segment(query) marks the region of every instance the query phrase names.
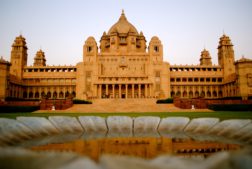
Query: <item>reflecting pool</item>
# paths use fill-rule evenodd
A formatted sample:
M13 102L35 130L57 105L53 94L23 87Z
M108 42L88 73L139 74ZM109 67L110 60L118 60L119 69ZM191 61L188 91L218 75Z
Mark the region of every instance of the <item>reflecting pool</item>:
M160 155L167 155L167 154L186 157L194 157L205 158L212 154L216 152L236 150L241 148L241 145L235 144L224 143L212 141L198 141L191 138L178 138L156 137L119 137L111 138L105 137L107 138L82 139L78 139L61 143L53 142L55 143L48 143L43 145L39 145L28 147L35 151L48 151L71 152L75 152L81 155L87 156L96 161L98 161L99 157L104 154L123 155L139 157L143 158L150 159L154 158Z

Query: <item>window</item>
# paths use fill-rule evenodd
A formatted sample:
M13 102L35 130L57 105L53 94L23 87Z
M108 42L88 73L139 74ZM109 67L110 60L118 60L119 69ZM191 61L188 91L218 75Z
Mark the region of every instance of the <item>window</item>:
M91 77L91 71L86 71L86 77Z
M154 50L155 52L159 52L159 50L158 46L154 46Z
M120 37L120 44L127 44L126 37Z
M158 84L160 83L156 84L156 91L159 91L160 89L160 84Z
M160 77L160 71L156 71L155 74L156 77Z
M91 52L92 51L92 47L90 46L87 47L87 52Z

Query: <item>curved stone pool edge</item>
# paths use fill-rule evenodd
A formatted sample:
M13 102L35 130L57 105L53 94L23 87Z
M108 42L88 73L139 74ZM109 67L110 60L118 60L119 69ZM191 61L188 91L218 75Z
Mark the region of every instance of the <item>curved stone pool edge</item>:
M79 116L78 118L66 116L49 116L48 119L44 117L17 117L16 119L0 118L0 144L3 145L10 144L38 137L55 135L60 134L83 132L84 133L107 133L112 134L139 135L149 134L158 132L162 136L170 135L178 133L188 133L191 135L212 135L229 139L232 139L245 144L252 144L252 121L249 119L232 119L221 121L217 118L198 118L190 119L187 117L171 117L163 118L148 116L142 116L134 118L126 116L110 116L106 118L95 116Z
M81 116L77 118L66 116L51 116L47 118L41 117L17 117L16 120L4 118L0 118L0 139L1 149L0 154L1 166L7 165L10 169L10 163L6 163L6 159L15 163L21 158L25 164L25 160L33 160L37 164L44 160L50 168L81 168L110 168L123 168L123 163L128 165L127 169L132 168L129 166L139 165L139 168L173 168L172 165L179 169L186 168L214 168L218 168L225 163L236 163L240 169L240 165L247 165L252 166L251 161L251 153L252 151L250 147L245 150L241 150L235 153L223 152L215 154L202 162L171 156L164 156L158 157L152 160L146 160L130 157L108 156L102 156L98 165L90 159L69 153L52 153L46 152L42 153L34 152L20 148L8 147L10 145L36 138L41 138L45 136L52 136L62 134L72 134L81 132L84 133L119 133L148 134L157 132L161 135L170 135L173 133L188 133L192 135L201 135L204 140L204 135L213 135L224 138L235 140L243 144L250 145L252 142L252 122L248 119L234 119L221 121L217 118L200 118L190 119L186 117L173 117L163 118L146 116L133 118L126 116L110 116L106 118L95 116ZM25 168L34 164L27 161ZM249 159L246 163L240 163L239 160L245 161ZM22 168L22 166L16 164L16 168ZM57 159L52 162L51 158Z

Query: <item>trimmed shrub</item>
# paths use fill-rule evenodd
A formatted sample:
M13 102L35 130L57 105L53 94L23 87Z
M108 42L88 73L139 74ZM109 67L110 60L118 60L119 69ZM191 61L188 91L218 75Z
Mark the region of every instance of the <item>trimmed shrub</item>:
M4 105L0 106L0 113L8 113L23 112L32 112L40 109L40 106L19 106L7 105Z
M242 97L234 96L235 97L230 97L216 98L211 98L207 100L242 100Z
M252 104L210 104L209 106L208 104L208 109L210 109L216 111L252 111Z
M40 99L31 99L17 98L11 97L7 97L6 96L5 101L9 102L7 101L40 101Z
M161 99L156 101L157 104L166 104L173 103L173 99L172 98L169 98L165 99Z
M92 102L90 101L84 100L74 99L73 102L73 104L92 104Z

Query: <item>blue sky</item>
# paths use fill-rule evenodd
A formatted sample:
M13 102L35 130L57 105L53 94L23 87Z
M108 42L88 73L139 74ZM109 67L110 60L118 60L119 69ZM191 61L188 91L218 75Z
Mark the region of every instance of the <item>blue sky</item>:
M82 60L82 48L85 41L89 36L94 36L99 45L100 38L103 32L108 30L118 19L123 8L127 18L139 31L143 31L148 45L152 36L158 36L162 42L164 49L164 60L172 64L199 64L200 53L205 47L210 53L213 63L217 65L217 49L219 38L222 36L223 32L230 37L234 46L236 60L241 58L242 55L252 59L252 0L105 0L35 0L0 0L0 55L10 61L10 56L11 46L16 36L21 33L26 39L28 49L28 65L32 65L35 54L41 48L45 53L48 65L75 65Z

